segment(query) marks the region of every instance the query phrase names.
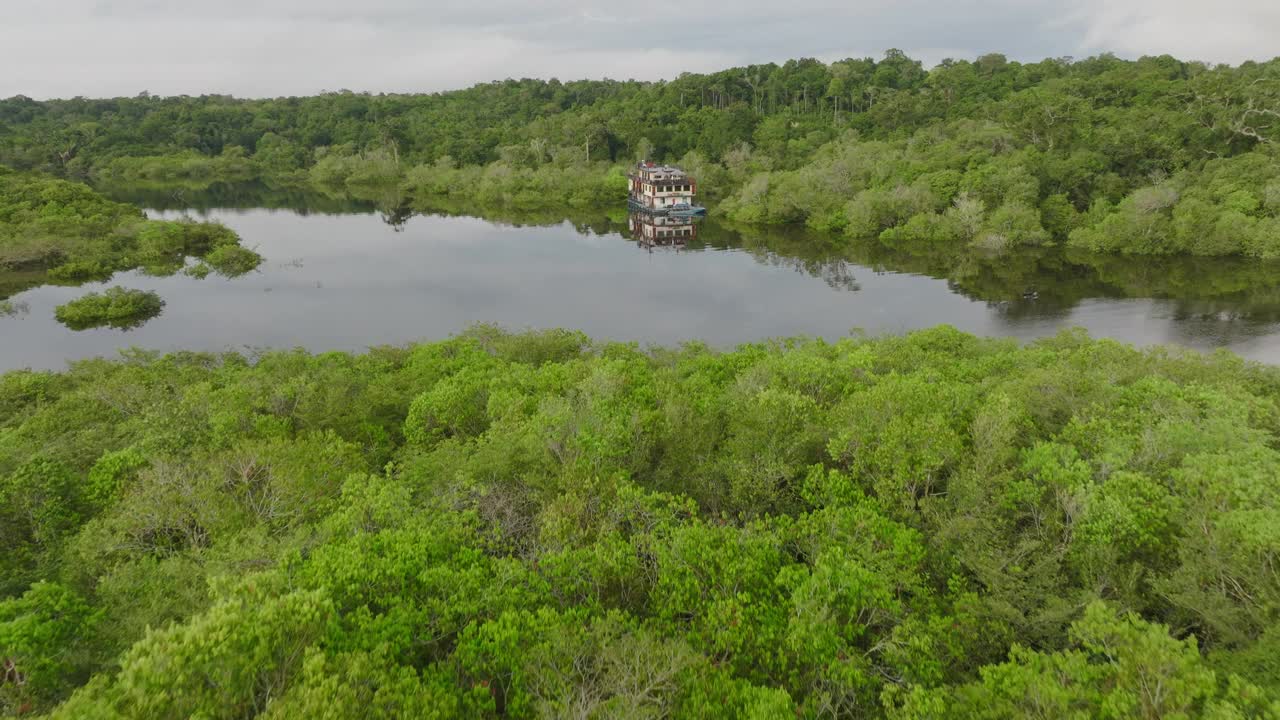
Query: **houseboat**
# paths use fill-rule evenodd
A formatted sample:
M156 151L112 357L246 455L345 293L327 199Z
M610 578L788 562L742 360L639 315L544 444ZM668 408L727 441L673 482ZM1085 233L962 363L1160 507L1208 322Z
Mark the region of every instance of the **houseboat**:
M673 247L679 249L697 236L697 224L692 216L663 215L649 212L632 212L629 216L629 227L633 238L639 246L651 250L656 247Z
M643 212L662 215L693 216L706 214L706 209L695 205L696 181L679 168L646 161L639 163L628 177L630 182L629 207Z

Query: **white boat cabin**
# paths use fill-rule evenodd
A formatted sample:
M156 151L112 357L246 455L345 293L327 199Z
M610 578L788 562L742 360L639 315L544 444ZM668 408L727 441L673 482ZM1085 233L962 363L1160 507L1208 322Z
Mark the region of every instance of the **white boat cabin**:
M630 201L632 205L651 210L661 210L675 206L692 206L696 192L696 181L679 168L647 162L640 162L629 176L630 184Z

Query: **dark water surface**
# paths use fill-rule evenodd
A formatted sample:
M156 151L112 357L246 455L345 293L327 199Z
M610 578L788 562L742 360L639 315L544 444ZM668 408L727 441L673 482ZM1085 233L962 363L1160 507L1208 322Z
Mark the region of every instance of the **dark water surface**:
M444 338L480 321L515 329L557 327L580 329L597 338L669 344L697 338L722 347L777 336L809 335L836 338L858 327L870 333L895 333L947 323L974 334L1032 339L1078 325L1092 334L1139 344L1176 344L1202 349L1227 348L1249 358L1280 363L1280 268L1247 262L1161 261L1072 255L1058 251L980 255L840 244L798 233L734 231L708 221L685 247L646 248L632 239L624 217L593 216L521 226L471 217L380 212L371 204L341 203L319 208L159 210L150 215L173 218L185 213L225 222L267 259L257 272L238 278L150 277L140 272L120 273L107 283L30 289L11 298L18 312L0 319L0 369L63 367L68 360L113 355L125 348L212 350L299 346L318 351ZM71 331L54 321L54 307L92 290L114 285L157 291L166 302L162 314L136 329Z

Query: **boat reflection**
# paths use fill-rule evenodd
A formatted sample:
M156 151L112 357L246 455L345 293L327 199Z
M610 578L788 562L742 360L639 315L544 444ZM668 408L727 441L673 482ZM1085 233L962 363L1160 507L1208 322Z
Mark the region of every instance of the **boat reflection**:
M638 246L652 252L654 248L673 248L677 251L686 247L689 242L697 237L697 218L684 216L657 215L644 212L631 212L628 218L628 224L631 237L635 240Z

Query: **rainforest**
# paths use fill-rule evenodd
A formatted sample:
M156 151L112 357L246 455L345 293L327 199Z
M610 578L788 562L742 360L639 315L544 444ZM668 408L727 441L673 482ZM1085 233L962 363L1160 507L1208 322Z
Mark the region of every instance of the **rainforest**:
M920 62L896 50L878 58L757 65L659 82L506 80L440 94L235 98L223 95L0 101L0 717L61 719L310 718L1155 718L1280 719L1280 263L1280 60L1216 66L1164 57ZM680 164L694 176L712 215L678 244L645 247L625 209L628 167L646 157Z
M896 338L755 343L722 353L697 344L645 350L556 330L514 335L480 326L452 340L362 353L147 354L74 363L66 372L9 372L0 385L0 508L4 546L0 641L5 653L4 709L10 713L51 712L51 717L861 717L1274 717L1279 708L1280 370L1232 357L1134 349L1069 333L1023 347L941 327Z
M1167 56L1123 60L1110 55L1020 63L992 53L971 61L945 61L930 69L896 49L879 58L852 58L828 64L810 59L741 67L662 82L506 80L453 92L417 95L372 95L347 92L248 101L220 95L38 101L20 96L0 101L0 163L110 184L199 184L255 179L367 193L396 187L424 202L453 197L497 207L529 209L615 203L626 194L625 166L644 158L677 162L694 175L721 214L741 223L802 223L849 237L991 248L1062 243L1103 252L1280 257L1280 61L1225 66L1183 61Z

